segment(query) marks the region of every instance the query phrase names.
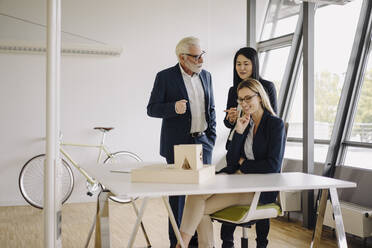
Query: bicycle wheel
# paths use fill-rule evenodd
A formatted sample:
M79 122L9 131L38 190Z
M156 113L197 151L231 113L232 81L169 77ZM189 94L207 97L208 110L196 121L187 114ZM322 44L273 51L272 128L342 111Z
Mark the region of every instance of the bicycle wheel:
M137 155L131 152L125 151L120 151L111 154L104 160L104 164L116 164L121 163L119 164L131 163L140 162L142 161L140 157ZM110 196L109 198L114 201L120 203L127 203L131 202L132 199L130 198L121 198L113 196Z
M46 155L42 154L34 157L27 161L23 167L20 173L19 178L19 188L22 195L27 202L31 205L42 210L43 206L44 178L44 163ZM74 181L73 173L70 167L67 162L62 159L63 168L58 172L63 174L61 175L62 191L62 204L68 199L72 192Z

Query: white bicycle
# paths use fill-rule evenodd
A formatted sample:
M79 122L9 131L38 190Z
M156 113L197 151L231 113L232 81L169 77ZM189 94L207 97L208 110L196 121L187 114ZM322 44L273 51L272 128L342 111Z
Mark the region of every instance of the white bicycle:
M129 163L138 162L142 161L138 155L128 151L120 151L111 153L105 144L104 145L106 133L115 128L112 127L94 127L94 129L102 132L101 144L97 145L81 144L64 143L60 140L60 151L62 155L62 166L63 166L61 179L62 185L62 204L67 201L71 194L74 186L74 176L70 164L72 164L87 180L88 195L92 196L94 192L98 190L99 186L98 183L85 172L62 147L66 146L85 147L98 148L99 152L97 160L97 163L103 161L104 164ZM44 167L45 154L41 154L32 158L25 163L19 175L19 185L20 191L25 200L31 205L42 210L43 206ZM119 203L128 203L133 200L129 198L119 198L114 196L110 196L110 199ZM104 152L106 156L104 160L101 159Z

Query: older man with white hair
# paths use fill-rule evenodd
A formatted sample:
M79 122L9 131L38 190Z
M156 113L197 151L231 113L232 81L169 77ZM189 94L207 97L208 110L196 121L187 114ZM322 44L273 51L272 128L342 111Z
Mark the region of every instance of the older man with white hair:
M147 112L150 117L162 118L162 124L160 142L160 155L166 158L168 164L174 164L174 145L183 144L202 144L203 148L203 162L210 165L212 161L212 151L215 143L216 135L215 107L212 84L211 74L202 68L204 60L203 56L205 52L201 50L199 39L194 37L187 37L180 40L176 47L176 53L179 63L171 67L159 72L156 76L150 99L147 108ZM185 199L185 196L170 196L169 201L178 226L181 222ZM169 230L170 247L175 247L177 241L170 223ZM195 238L190 244L197 247L197 242Z

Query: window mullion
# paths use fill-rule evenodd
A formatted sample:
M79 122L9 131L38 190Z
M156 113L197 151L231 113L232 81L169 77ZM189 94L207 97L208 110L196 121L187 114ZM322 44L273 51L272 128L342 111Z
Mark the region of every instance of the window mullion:
M330 141L330 145L327 154L325 166L325 171L329 170L331 165L343 164L346 148L344 142L349 133L349 129L351 129L352 120L355 112L357 99L360 92L364 70L367 60L367 53L370 42L371 28L371 12L372 2L368 0L364 0L362 6L357 29L345 79L338 106L335 122Z
M300 59L302 55L302 30L303 16L303 12L301 9L300 11L297 24L295 32L292 40L291 49L289 53L285 69L279 94L278 114L284 121L288 121L288 115L290 107L293 101L294 97L295 90L298 83L298 73L300 66Z

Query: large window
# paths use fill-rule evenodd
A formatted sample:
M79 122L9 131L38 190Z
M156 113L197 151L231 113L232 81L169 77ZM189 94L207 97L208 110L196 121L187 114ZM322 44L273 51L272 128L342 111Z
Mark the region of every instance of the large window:
M294 32L297 22L300 5L295 3L294 1L284 0L271 0L269 4L268 11L266 15L265 21L262 32L261 36L260 41L272 39L272 38L281 36L292 33Z
M286 64L290 49L290 47L283 47L285 48L281 48L261 53L260 62L261 74L263 78L273 82L275 85L277 92L279 92L281 84L285 69Z
M287 142L284 156L285 158L301 160L303 159L303 148L302 143L296 142ZM317 162L321 162L323 163L325 161L328 149L328 145L320 144L315 144L314 149L314 161Z
M291 138L298 138L302 139L303 137L303 74L301 69L299 76L300 75L295 91L295 95L289 114L289 124L288 137Z
M368 65L366 67L365 72L364 79L358 103L356 113L354 117L351 134L348 140L356 142L365 144L365 147L354 147L348 146L346 152L345 160L344 164L346 165L359 167L364 168L372 169L371 160L372 162L372 111L371 107L372 99L372 57L370 53Z
M365 73L364 79L360 96L356 113L353 124L351 135L349 139L351 141L370 143L372 143L372 107L371 109L372 103L372 59L370 54L369 58L369 62L366 68Z
M288 132L289 142L287 142L285 153L285 157L288 158L302 160L303 156L303 146L302 142L303 134L303 77L302 70L301 69L301 71L294 100L291 109L289 121L289 128ZM314 162L323 162L325 161L328 149L328 145L324 144L320 144L316 143L314 146ZM330 126L326 124L318 122L315 122L314 129L314 133L315 139L321 139L331 133Z
M290 50L290 46L292 37L291 36L294 32L298 21L300 5L290 0L270 0L263 27L260 38L259 48L260 56L260 73L262 77L273 82L278 93L280 92L280 88L285 70Z
M317 128L315 128L315 136L319 139L329 140L335 119L337 110L337 105L339 101L344 80L355 34L361 5L361 1L355 1L344 5L330 5L317 9L315 19L314 63L315 65L315 110L314 117Z
M353 95L346 95L346 91L342 91L346 78L348 83L344 87L354 87L353 84L359 85L359 81L351 83L350 79L354 72L358 72L358 62L365 63L364 53L368 48L368 44L354 44L359 36L368 34L368 19L371 13L370 4L367 0L354 0L344 4L336 5L319 4L315 12L314 43L314 134L315 141L314 152L314 160L318 162L324 162L328 152L337 152L341 162L347 165L369 168L368 162L372 160L372 111L370 105L372 97L372 60L370 56L363 80L363 86L357 91L347 91ZM265 78L274 82L284 105L280 112L289 123L288 141L286 149L285 157L289 158L302 159L303 121L303 91L302 66L297 64L301 57L301 50L298 54L296 48L301 47L294 34L298 22L300 6L297 1L287 0L270 0L258 46L260 54L261 75ZM341 148L338 152L329 150L329 143L335 143L330 137L340 137L337 133L344 132L343 127L347 127L350 131L346 132L341 141ZM356 107L354 112L346 113L346 109L338 111L340 98L344 92L342 104L351 100L350 106ZM341 118L342 114L348 114L347 120L352 119L353 123L342 123L345 119ZM338 129L334 128L337 113L339 113L337 125ZM365 16L364 20L359 20L360 16ZM293 56L294 61L286 61ZM358 61L352 60L356 55ZM286 76L285 71L292 74ZM292 49L291 44L296 44ZM366 7L361 9L362 4ZM360 25L357 32L358 22ZM357 52L351 54L352 50Z
M314 137L316 141L314 149L314 160L318 162L324 162L328 151L328 145L332 132L342 88L344 81L355 34L361 5L361 1L356 1L343 5L328 5L317 9L315 14L314 67L315 72L314 79L314 93L315 97L314 102ZM294 94L295 93L289 114L289 133L288 131L289 142L286 148L286 157L291 158L302 159L303 117L303 87L302 70L300 70L300 76Z
M345 160L344 165L357 167L361 168L372 169L371 160L372 162L372 150L367 148L357 147L347 147Z

